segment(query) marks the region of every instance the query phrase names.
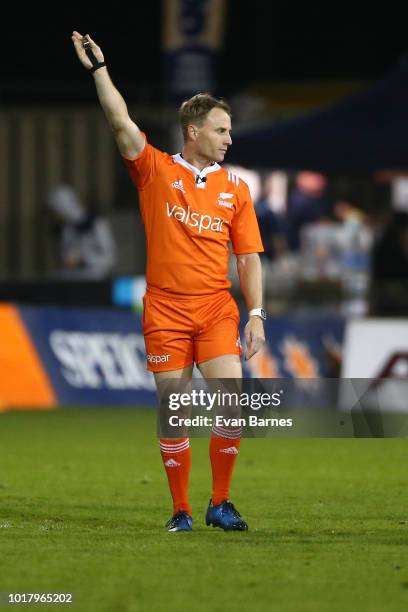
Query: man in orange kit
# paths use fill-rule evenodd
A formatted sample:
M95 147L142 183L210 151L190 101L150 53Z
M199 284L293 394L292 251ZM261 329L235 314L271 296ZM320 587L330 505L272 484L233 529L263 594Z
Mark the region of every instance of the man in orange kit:
M258 253L263 249L253 205L248 187L238 176L220 166L231 143L231 114L228 104L207 94L197 94L182 104L179 113L185 143L181 154L171 155L161 152L148 143L145 135L131 119L125 102L111 81L101 50L88 35L84 37L74 30L72 37L76 52L83 65L92 72L99 100L139 195L141 213L147 237L147 290L144 299L143 329L146 347L147 369L153 372L160 395L161 382L170 379L182 382L191 381L194 362L205 379L242 379L238 308L228 290L231 284L227 278L230 240L236 257L241 288L250 314L245 330L246 359L250 359L264 343L261 264ZM212 470L212 494L206 516L206 523L227 530L247 530L248 526L229 500L230 480L240 445L241 427L213 426L210 443L210 455ZM160 438L160 449L173 500L173 515L166 525L168 531L192 531L192 513L188 498L188 485L191 459L189 437Z

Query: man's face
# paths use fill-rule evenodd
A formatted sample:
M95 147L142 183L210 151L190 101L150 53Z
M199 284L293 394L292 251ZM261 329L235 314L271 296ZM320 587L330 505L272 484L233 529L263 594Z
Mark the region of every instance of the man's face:
M214 161L219 163L223 162L228 147L232 144L231 135L231 120L228 114L223 110L219 108L213 108L206 116L202 125L193 127L194 141L195 147L198 154L210 161Z

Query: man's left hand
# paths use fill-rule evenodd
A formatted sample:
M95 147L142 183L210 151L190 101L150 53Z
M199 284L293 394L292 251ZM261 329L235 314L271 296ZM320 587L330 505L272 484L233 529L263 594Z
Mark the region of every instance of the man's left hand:
M246 361L250 359L261 348L265 341L264 327L263 322L261 318L257 316L252 316L249 320L245 327L245 342L246 346L245 355L245 359Z

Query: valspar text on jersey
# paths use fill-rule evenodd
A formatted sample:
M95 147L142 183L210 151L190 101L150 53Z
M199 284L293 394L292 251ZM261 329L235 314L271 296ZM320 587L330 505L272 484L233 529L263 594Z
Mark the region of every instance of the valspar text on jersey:
M204 215L193 211L188 206L187 210L180 206L176 205L176 204L172 206L166 201L167 215L169 217L173 217L178 221L192 227L198 227L198 231L200 234L202 230L209 230L217 232L222 232L224 223L228 223L229 222L219 217L213 217L209 215Z

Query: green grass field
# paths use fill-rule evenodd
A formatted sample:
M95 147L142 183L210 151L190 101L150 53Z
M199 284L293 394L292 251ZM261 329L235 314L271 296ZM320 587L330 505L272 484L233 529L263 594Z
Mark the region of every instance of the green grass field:
M52 413L0 413L0 592L74 592L75 602L71 609L89 611L209 611L216 612L261 611L400 612L408 610L408 536L407 439L244 439L236 469L231 498L251 526L249 533L225 532L204 526L204 514L211 491L207 439L192 440L193 458L191 493L195 521L193 533L167 533L163 527L171 512L168 490L155 436L155 412L146 410L69 410ZM45 610L70 609L66 606L47 605ZM28 609L34 606L14 606L10 609Z

